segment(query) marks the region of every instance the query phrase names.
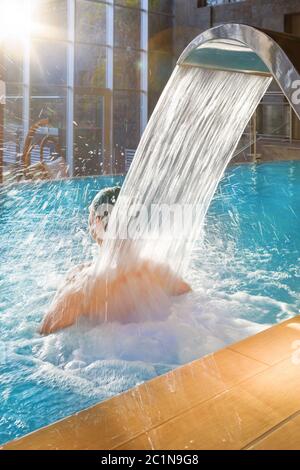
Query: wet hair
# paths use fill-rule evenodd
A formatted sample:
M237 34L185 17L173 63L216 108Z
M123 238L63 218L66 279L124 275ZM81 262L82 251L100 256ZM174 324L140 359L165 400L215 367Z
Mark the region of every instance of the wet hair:
M117 186L115 187L105 188L99 191L94 198L91 204L90 208L95 212L97 212L97 209L103 204L109 204L114 205L116 202L120 192L121 188L121 187Z

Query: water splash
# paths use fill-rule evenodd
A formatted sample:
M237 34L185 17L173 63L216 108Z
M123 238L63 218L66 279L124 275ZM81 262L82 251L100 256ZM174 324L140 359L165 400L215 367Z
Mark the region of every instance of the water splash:
M216 188L249 120L269 85L271 78L221 71L217 72L188 66L176 68L156 107L143 136L115 208L110 227L117 223L123 233L127 233L123 226L128 223L127 214L131 206L137 203L146 207L149 213L152 205L188 205L200 208L191 223L183 224L180 236L170 237L163 225L158 240L155 232L151 233L152 222L151 217L141 222L135 246L135 256L148 258L171 265L174 272L183 275L188 267L191 253L195 240L199 239L204 219ZM118 260L120 249L115 241L108 240L108 258ZM139 243L147 238L147 242Z
M123 186L111 218L107 235L97 267L98 274L107 276L110 269L116 266L128 270L145 258L152 262L166 265L178 276L186 275L195 241L201 237L204 219L216 188L228 163L232 157L244 130L259 102L269 85L271 79L266 77L201 69L188 66L176 68L156 107L140 143L132 166ZM145 310L152 311L167 310L166 299L156 290L142 295L135 279L126 285L126 297L136 300L143 319ZM169 225L163 219L157 228L157 213L165 206L170 207L181 207L182 219L176 234L171 234ZM124 299L116 295L106 300L106 317L112 321L116 311L122 310ZM137 212L133 217L139 221L135 223L134 240L127 241L130 237L129 230L133 212L132 208ZM189 218L185 221L185 208L189 208ZM167 273L170 283L174 283L174 278ZM121 243L119 238L126 238Z
M59 293L43 322L41 333L51 333L74 324L80 316L98 317L98 321L143 321L150 318L159 318L162 311L171 314L169 296L188 292L189 286L181 280L188 268L194 243L200 237L204 219L216 188L249 120L270 83L270 77L207 70L188 66L176 68L151 118L140 144L131 169L126 179L113 212L98 262L77 274ZM172 233L169 222L172 217L170 212L166 218L162 211L165 207L181 209L172 215L176 233ZM185 213L188 209L188 220Z
M0 282L0 332L7 354L6 361L0 364L1 381L0 386L0 442L2 443L125 390L141 382L259 331L266 325L295 315L299 310L299 265L300 253L299 218L294 216L300 203L300 161L257 165L243 165L230 168L218 189L205 220L205 237L203 243L197 243L187 278L195 290L191 295L173 299L171 315L159 321L147 320L138 323L124 324L110 322L96 325L89 321L47 337L38 336L37 327L57 288L61 285L64 273L73 266L92 258L94 246L88 236L87 221L89 204L100 188L123 183L119 180L102 177L17 185L6 191L2 188L0 204L1 271ZM263 239L257 228L259 223L264 227ZM46 199L49 203L46 209L41 209Z

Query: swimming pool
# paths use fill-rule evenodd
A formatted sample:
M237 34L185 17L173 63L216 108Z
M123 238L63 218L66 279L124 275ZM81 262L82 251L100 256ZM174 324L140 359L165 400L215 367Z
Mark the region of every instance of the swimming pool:
M300 304L299 291L300 225L298 212L300 205L300 162L282 162L269 164L235 166L228 169L211 206L206 222L204 245L196 246L189 276L194 292L183 298L175 299L171 315L165 320L124 325L109 323L96 326L87 322L48 337L40 337L36 331L45 309L68 269L82 261L92 258L95 248L87 233L88 206L96 192L102 187L122 183L122 178L98 177L32 184L23 184L0 190L0 244L1 248L0 301L0 444L10 440L114 395L177 366L258 331L266 326L298 313Z

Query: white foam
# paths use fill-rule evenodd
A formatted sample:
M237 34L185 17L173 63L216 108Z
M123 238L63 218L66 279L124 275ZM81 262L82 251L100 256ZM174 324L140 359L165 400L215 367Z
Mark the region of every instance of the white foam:
M164 321L148 321L130 324L108 323L93 325L84 320L78 325L51 336L44 338L38 347L38 358L55 366L54 370L42 369L41 374L55 374L56 370L63 370L65 383L73 384L72 375L91 383L95 393L105 393L110 396L151 378L162 372L216 351L233 342L258 332L269 325L255 323L241 318L241 311L247 298L248 308L254 312L258 307L257 298L244 294L228 296L220 292L217 297L204 288L173 301L170 315ZM88 390L78 382L84 393Z

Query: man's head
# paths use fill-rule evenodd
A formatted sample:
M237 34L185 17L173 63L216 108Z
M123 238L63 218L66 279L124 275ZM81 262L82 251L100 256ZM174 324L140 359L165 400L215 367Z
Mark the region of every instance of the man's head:
M89 229L91 235L97 243L101 245L104 238L105 231L107 230L109 219L114 206L116 202L121 189L118 185L117 187L106 188L97 193L92 202L90 206L89 223Z

